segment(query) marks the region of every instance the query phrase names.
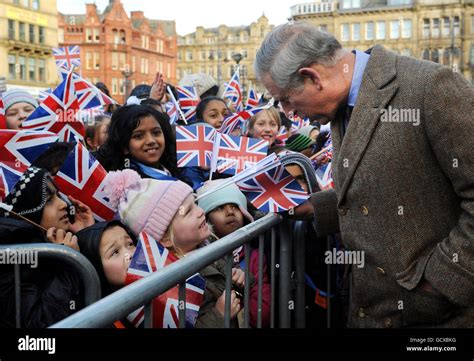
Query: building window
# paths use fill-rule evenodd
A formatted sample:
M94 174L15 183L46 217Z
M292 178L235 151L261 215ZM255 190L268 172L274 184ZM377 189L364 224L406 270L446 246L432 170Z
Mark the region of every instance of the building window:
M360 23L355 23L353 24L352 25L352 40L355 41L359 41L360 39Z
M116 78L112 78L112 95L117 95L118 93L118 79Z
M390 38L393 39L398 39L400 36L400 20L390 21Z
M31 24L29 24L29 39L30 43L35 43L35 26Z
M349 41L349 24L345 23L343 24L341 24L341 41Z
M45 40L44 27L40 26L39 27L39 42L40 44L44 44Z
M443 52L443 64L449 66L450 64L450 50L447 48L445 48Z
M374 22L367 22L365 25L365 39L368 40L373 40L374 38Z
M45 60L43 59L39 59L38 62L38 79L40 82L44 82L46 77L45 66Z
M412 26L412 21L410 20L403 20L402 25L402 38L411 38Z
M124 95L125 93L125 83L124 79L120 79L119 83L120 95Z
M116 52L112 52L112 65L111 63L112 70L117 70L118 68L118 53ZM143 74L143 71L142 72Z
M15 23L14 21L9 19L8 22L8 39L13 40L15 40Z
M411 56L411 50L407 48L405 49L403 49L401 53L402 55L407 56Z
M377 22L376 35L376 39L378 40L385 39L386 35L385 36L386 30L385 32L386 26L385 22L381 21L379 21Z
M119 54L119 68L120 70L124 70L125 69L126 57L126 53L123 53L123 52Z
M167 63L167 77L168 79L171 78L172 71L171 64L172 63Z
M439 25L440 27L440 22L438 18L434 18L436 19L433 19L432 30L432 37L438 38L440 34L440 30Z
M193 59L193 55L192 51L187 51L186 56L186 61L192 61Z
M8 57L9 78L10 80L14 80L16 77L16 68L17 70L16 63L16 56L14 55L9 54Z
M471 17L471 33L474 34L474 15L472 16Z
M21 22L19 22L19 40L22 41L26 41L25 27L25 23Z
M92 53L88 52L86 52L86 69L89 70L91 69Z
M438 49L436 49L432 51L431 56L431 61L438 63L439 61L439 53Z
M361 1L359 0L342 0L342 9L349 9L360 8L361 6Z
M460 23L459 18L458 16L454 16L453 25L454 36L459 36L460 28Z
M471 66L474 66L474 45L471 45L469 62Z
M248 58L248 50L247 49L243 49L242 52L243 58Z
M136 70L136 56L132 56L132 71L135 72Z
M31 81L35 81L36 79L36 60L33 58L29 58L28 61L28 70L29 80Z
M39 10L39 0L32 0L32 9L35 10Z
M423 18L423 26L422 33L422 37L426 39L427 38L429 38L430 34L430 19L425 18L424 20Z
M319 30L323 32L327 32L329 30L327 30L328 28L326 24L321 25L319 26Z
M29 5L29 0L21 0L21 5L25 7L28 7Z
M22 80L26 80L26 58L22 56L20 56L19 59L19 67L20 79Z
M428 49L424 49L422 55L422 59L425 60L429 60L429 51Z
M120 30L120 43L122 44L126 44L126 34L124 30ZM97 41L99 40L97 37Z
M115 29L114 28L112 32L113 34L113 44L118 44L119 42L119 35L117 30Z
M100 53L98 52L94 52L94 68L95 70L99 70L100 68Z
M450 26L451 26L450 22L450 18L448 17L443 17L443 21L442 34L443 37L448 37L450 33Z
M90 28L86 28L86 42L92 42L92 30Z

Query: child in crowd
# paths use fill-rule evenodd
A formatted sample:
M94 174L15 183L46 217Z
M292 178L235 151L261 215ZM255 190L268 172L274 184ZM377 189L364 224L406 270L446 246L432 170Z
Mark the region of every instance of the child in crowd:
M203 210L196 205L192 193L192 188L180 181L163 181L151 179L141 179L137 173L131 170L109 173L105 182L105 190L112 204L117 206L120 217L125 225L129 227L134 235L139 235L142 230L146 232L179 258L184 257L205 244L211 233L207 223ZM220 267L211 265L200 271L200 275L206 279L206 287L203 304L201 306L195 327L210 327L215 328L222 327L224 323L225 287L225 278ZM240 309L240 303L233 291L231 296L231 316L233 326L237 326L235 318ZM233 272L233 280L241 282L242 273L237 270Z
M230 115L230 111L225 101L221 98L214 96L210 96L202 100L201 100L196 109L196 117L198 122L203 122L211 126L216 129L220 128L225 118Z
M247 209L247 199L234 183L228 186L200 199L197 204L204 210L207 219L211 225L217 237L221 238L226 236L246 225L254 221ZM250 326L257 327L258 307L258 265L259 253L257 249L253 249L250 254L250 271L254 282L250 289L249 308L249 320ZM268 279L266 262L264 257L263 271L262 312L262 327L268 327L270 323L270 303L271 293L270 284ZM237 260L236 266L243 270L247 261L244 257L244 248L242 247L234 251L234 259ZM224 180L207 181L203 187L198 190L198 195L219 186Z
M94 124L88 125L86 128L85 143L89 151L97 151L105 142L107 138L107 134L110 123L110 116L106 115L101 115L97 116L94 116Z
M259 138L265 140L269 142L270 147L278 145L277 136L279 132L281 125L281 120L278 111L273 107L268 108L261 111L251 118L250 118L248 126L248 137Z
M180 177L180 173L176 165L176 141L167 117L150 106L133 104L121 107L113 113L108 132L107 140L95 155L97 159L107 171L131 168L135 170L144 178L165 179L172 177Z
M7 129L17 130L21 129L21 125L33 112L38 106L38 103L34 97L27 92L23 90L17 89L12 89L7 91L2 94L2 98L4 103L4 108L5 112L6 124Z
M94 223L91 210L80 202L70 198L76 209L74 223L70 223L67 205L60 197L58 191L50 175L46 170L34 167L30 167L22 176L11 192L3 202L14 207L12 211L37 224L35 225L18 219L10 212L6 218L0 218L0 243L7 244L50 242L63 245L78 250L77 239L74 233ZM29 328L43 328L61 320L82 307L82 286L76 274L67 265L44 261L37 268L21 267L21 326ZM0 318L3 327L13 327L15 311L14 275L13 270L6 266L2 266L0 280L0 310L2 314ZM48 230L45 232L36 225Z
M135 251L136 239L131 231L118 220L104 222L99 222L91 226L84 229L77 233L79 247L81 252L94 266L98 274L101 285L102 297L106 296L125 285L125 280L128 268Z

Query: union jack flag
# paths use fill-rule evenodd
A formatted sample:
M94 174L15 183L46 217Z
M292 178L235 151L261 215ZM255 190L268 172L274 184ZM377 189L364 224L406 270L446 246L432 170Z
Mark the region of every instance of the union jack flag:
M165 105L166 111L170 119L170 123L171 125L175 125L177 122L179 118L178 111L175 104L172 102L166 102Z
M322 165L317 168L315 174L316 174L316 178L320 189L323 191L327 190L334 189L334 183L332 173L332 162L328 162L328 163Z
M40 102L44 101L53 91L51 88L41 91L39 91L39 98Z
M282 126L279 131L278 136L277 134L277 139L283 144L285 144L287 139L289 138L289 134L285 127L283 126Z
M81 67L80 50L80 46L67 46L65 47L53 48L53 55L56 61L56 65L58 68L63 67L69 69L73 67Z
M243 110L243 99L240 81L239 69L237 68L232 77L229 83L227 83L225 90L222 97L225 99L229 99L235 110L239 112Z
M291 130L293 133L305 126L309 125L310 123L309 119L307 118L302 118L297 114L292 114L290 115L289 116L289 120L290 118L292 124L291 126Z
M176 133L177 163L178 167L210 167L213 155L213 150L216 133L215 129L209 126L201 125L196 125L192 126L176 126Z
M0 129L6 129L6 121L4 105L2 98L0 96Z
M58 140L57 135L49 132L39 132L12 130L8 130L2 129L0 133L0 199L8 194L21 176L36 159L36 158L49 148L49 146Z
M252 117L259 113L261 111L269 108L273 105L270 102L269 104L263 105L253 108L244 110L237 113L233 113L229 116L225 118L221 126L217 131L223 134L231 134L235 130L239 128L241 129L241 134L245 134L247 126L248 120Z
M256 93L253 88L250 88L248 92L246 108L244 109L248 110L256 107L259 106L259 100Z
M258 172L250 178L236 183L240 189L257 209L264 212L283 212L291 209L299 205L309 198L308 194L304 191L297 181L288 173L282 165L278 165L268 170Z
M265 140L243 137L233 136L222 134L220 137L219 147L217 155L217 172L234 175L254 165L259 161L266 157L269 143Z
M83 122L78 119L76 115L80 108L73 84L73 74L71 71L68 75L57 87L22 124L22 129L35 130L46 130L58 134L60 141L75 141L75 137L82 141L85 135L85 128Z
M180 107L184 115L187 122L191 122L196 120L196 108L200 101L200 97L198 96L194 87L183 87L177 86L176 89L178 93L178 99Z
M107 174L105 170L80 142L77 142L75 147L67 157L56 176L55 181L62 193L72 196L90 207L96 219L100 221L107 221L113 219L116 212L110 204L104 190L104 181Z
M148 276L161 269L178 260L176 256L170 252L157 241L145 232L141 232L136 250L131 260L126 279L126 285ZM153 328L178 328L179 324L178 298L179 290L178 286L176 286L155 298L152 302L153 314ZM186 328L194 328L200 307L204 298L205 280L197 273L186 280L186 295L185 302ZM141 307L126 318L136 327L142 327L144 319L144 308Z

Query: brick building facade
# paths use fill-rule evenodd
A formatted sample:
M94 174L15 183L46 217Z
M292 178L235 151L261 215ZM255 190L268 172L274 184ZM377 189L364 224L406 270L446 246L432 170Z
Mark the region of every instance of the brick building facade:
M137 85L144 83L151 84L157 71L163 73L166 82L176 83L177 51L177 38L174 21L152 20L145 17L143 11L134 11L128 16L120 0L111 0L103 13L99 12L95 4L86 4L86 14L59 14L58 26L59 46L72 45L79 45L81 49L82 75L94 83L101 81L105 83L109 89L113 98L122 104L125 100L127 93Z

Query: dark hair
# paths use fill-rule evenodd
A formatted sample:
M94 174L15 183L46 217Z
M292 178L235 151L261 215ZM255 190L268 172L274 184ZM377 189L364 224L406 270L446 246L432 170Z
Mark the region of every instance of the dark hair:
M138 98L148 98L150 95L151 90L151 86L146 84L139 84L133 88L129 96L134 96Z
M75 143L73 142L58 142L54 143L35 160L32 164L32 166L45 169L54 176L66 159L69 153L74 149Z
M113 113L110 125L108 131L108 136L106 141L102 146L97 153L97 158L108 171L117 170L121 170L125 168L125 159L128 158L124 153L124 148L128 148L129 143L134 129L138 127L142 118L149 116L153 116L157 121L162 129L165 140L165 149L159 163L169 170L173 176L179 173L176 164L176 141L167 116L150 106L133 104L121 107Z
M226 106L227 107L226 101L221 98L216 96L208 96L200 101L196 109L196 117L198 121L203 121L203 118L204 112L207 106L211 101L216 100L223 102Z
M109 283L106 277L100 253L100 245L104 232L113 227L117 226L123 228L131 238L134 244L137 245L137 239L133 234L129 228L120 221L116 220L105 222L99 222L89 227L85 228L77 233L78 243L80 248L80 252L90 261L96 270L101 284L101 296L102 298L110 294L115 291Z
M94 150L96 149L92 149L87 141L87 139L91 139L93 141L95 140L99 132L99 130L102 125L106 120L110 120L112 118L108 115L96 115L98 116L94 116L94 123L86 126L85 133L84 141L86 146L89 150Z
M95 84L96 87L108 96L110 97L110 93L108 88L103 82L99 82Z

